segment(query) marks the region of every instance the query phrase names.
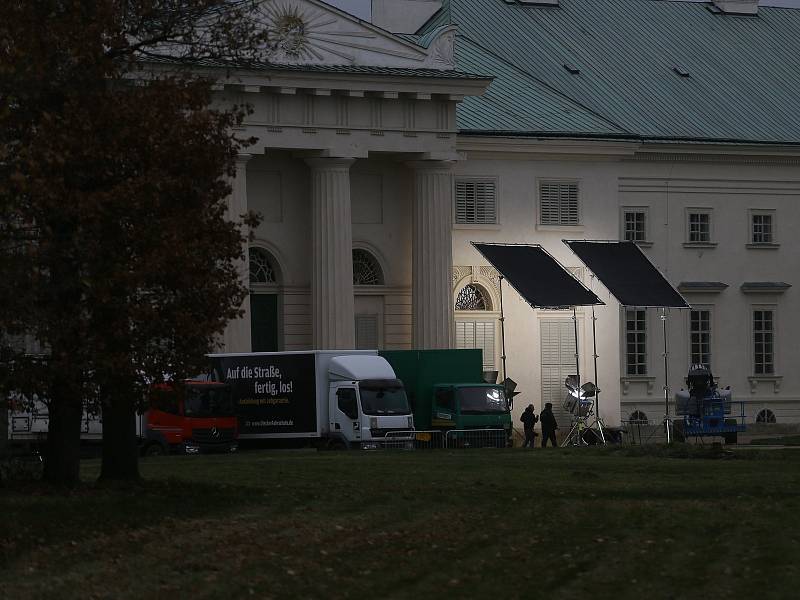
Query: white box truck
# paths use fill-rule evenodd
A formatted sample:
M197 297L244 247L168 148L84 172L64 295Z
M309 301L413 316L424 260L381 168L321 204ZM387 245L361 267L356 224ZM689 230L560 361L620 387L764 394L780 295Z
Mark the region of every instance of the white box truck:
M210 354L215 379L230 385L235 411L239 420L239 440L306 439L331 449L359 448L374 449L389 445L413 447L413 416L402 384L387 361L375 351L340 350L263 353Z

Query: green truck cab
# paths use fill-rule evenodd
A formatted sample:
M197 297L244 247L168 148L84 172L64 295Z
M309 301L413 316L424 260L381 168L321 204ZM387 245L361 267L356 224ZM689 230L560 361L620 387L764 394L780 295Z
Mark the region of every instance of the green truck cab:
M392 367L398 377L403 383L414 414L414 421L416 430L460 430L501 429L506 430L506 439L510 439L512 423L509 405L503 385L486 383L483 378L482 350L478 349L438 350L378 351Z

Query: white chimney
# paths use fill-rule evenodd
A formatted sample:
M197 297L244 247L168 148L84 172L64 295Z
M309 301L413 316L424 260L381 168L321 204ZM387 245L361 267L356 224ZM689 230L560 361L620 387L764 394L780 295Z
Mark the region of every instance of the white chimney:
M372 23L375 25L394 33L401 33L414 34L442 7L443 2L439 0L372 0Z
M714 6L718 11L726 14L741 15L758 15L759 0L712 0Z

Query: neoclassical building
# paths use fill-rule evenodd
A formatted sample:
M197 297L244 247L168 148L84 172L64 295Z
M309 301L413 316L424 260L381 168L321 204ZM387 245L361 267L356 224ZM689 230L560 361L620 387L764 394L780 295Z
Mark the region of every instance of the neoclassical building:
M670 388L680 388L690 363L704 363L745 402L749 420L800 421L800 320L797 315L800 243L794 233L800 214L800 10L759 7L755 0L691 3L648 0L406 0L373 3L372 24L318 0L273 0L270 4L271 63L260 70L229 72L219 78L217 101L248 103L254 108L242 132L259 140L240 157L230 213L253 209L264 216L249 249L249 294L243 319L229 324L224 341L227 351L326 349L482 347L486 370L501 370L499 274L471 248L471 241L541 244L607 304L595 310L601 411L608 422L637 418L658 421L664 414L664 348L660 315L653 308L621 307L563 243L562 239L633 240L693 306L691 310L670 312L667 319ZM504 283L506 374L516 380L522 393L517 410L528 403L561 405L564 378L575 371L572 312L533 310ZM591 310L578 311L580 370L594 380Z

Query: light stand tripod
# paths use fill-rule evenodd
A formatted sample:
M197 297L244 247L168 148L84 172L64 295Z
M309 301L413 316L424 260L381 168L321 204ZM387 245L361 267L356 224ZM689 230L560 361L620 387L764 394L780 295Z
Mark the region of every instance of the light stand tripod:
M563 447L570 445L579 446L586 443L583 439L583 432L586 428L586 420L588 415L582 415L582 408L581 406L583 397L581 385L579 353L577 316L576 307L573 306L573 321L574 331L576 376L574 389L569 391L576 393L574 417L571 423L571 428L561 445Z
M596 323L595 308L593 304L592 309L592 323L593 345L594 375L595 384L593 414L594 420L588 427L596 426L599 433L601 443L605 446L606 442L604 429L605 425L599 411L599 395L600 391L598 378L597 361L598 356L596 342Z
M661 318L663 327L664 349L663 353L665 374L664 389L665 407L664 426L667 444L672 443L672 423L669 412L669 398L670 394L668 360L669 356L667 330L667 310L665 307L661 309Z

